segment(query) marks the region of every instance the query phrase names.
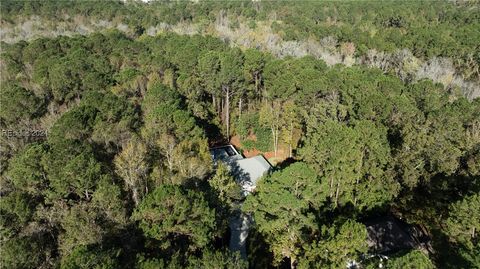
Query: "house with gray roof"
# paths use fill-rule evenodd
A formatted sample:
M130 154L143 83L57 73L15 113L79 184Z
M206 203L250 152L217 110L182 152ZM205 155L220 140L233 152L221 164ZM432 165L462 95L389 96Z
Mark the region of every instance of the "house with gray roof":
M221 161L225 163L229 168L230 172L237 182L242 188L244 197L246 196L254 190L259 179L270 171L272 167L268 161L261 155L248 158L244 158L232 145L225 145L227 146L218 147L210 149L211 156L215 164ZM246 240L248 236L248 232L252 221L251 217L241 212L241 210L237 210L229 221L229 225L231 233L229 245L230 250L234 251L238 251L243 259L247 259L246 246Z
M214 163L221 161L228 165L229 168L232 175L241 186L245 196L254 190L259 179L264 175L270 171L272 167L268 161L264 157L260 155L248 158L245 158L231 145L224 146L213 148L210 151Z

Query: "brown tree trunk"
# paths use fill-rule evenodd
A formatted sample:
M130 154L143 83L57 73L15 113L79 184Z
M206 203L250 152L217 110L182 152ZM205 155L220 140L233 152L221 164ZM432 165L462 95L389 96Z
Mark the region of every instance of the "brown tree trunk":
M335 207L339 206L338 205L338 199L340 187L340 183L337 183L337 186L335 198Z
M277 157L278 147L279 133L278 126L275 133L275 157Z
M356 205L357 199L357 187L359 183L359 177L357 176L354 188L354 205ZM362 151L361 162L359 162L358 172L359 170L360 172L363 165L363 159L365 155L366 148L365 147Z
M212 95L212 104L216 112L217 110L218 112L218 109L216 103L216 99L214 95Z
M295 269L296 267L296 259L295 259L292 257L290 257L290 263L291 269Z
M279 131L277 126L276 126L272 123L271 129L273 142L274 155L276 158L277 154L278 146L278 141Z
M229 124L230 124L229 119L229 115L230 97L230 92L229 87L226 87L226 106L225 111L226 125L227 135L227 139L230 139Z
M132 198L135 204L135 206L138 206L139 202L139 196L138 191L136 187L133 187L132 190Z
M220 117L222 124L224 121L224 100L225 99L221 98L221 102L219 112Z
M293 133L293 123L291 123L290 126L290 132L289 147L289 158L292 158L292 149Z
M259 92L259 87L258 78L258 74L256 71L254 75L255 81L255 94L257 95Z
M332 198L333 196L333 191L334 179L332 175L330 178L330 192L329 197Z
M239 119L240 119L242 112L242 97L240 97L239 102Z
M170 173L174 172L173 171L173 155L174 145L172 144L170 145L168 145L167 151L165 155Z
M276 157L276 149L275 140L276 142L275 135L275 130L273 126L271 128L273 143L274 156Z

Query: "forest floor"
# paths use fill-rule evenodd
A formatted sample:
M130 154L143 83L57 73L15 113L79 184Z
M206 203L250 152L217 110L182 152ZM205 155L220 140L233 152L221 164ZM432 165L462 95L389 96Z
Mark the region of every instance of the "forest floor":
M239 137L237 136L233 136L230 140L230 144L241 150L243 155L247 158L253 157L258 155L262 155L274 166L277 164L282 162L288 158L288 148L282 145L279 145L276 156L274 151L263 152L258 150L258 149L247 150L243 148Z

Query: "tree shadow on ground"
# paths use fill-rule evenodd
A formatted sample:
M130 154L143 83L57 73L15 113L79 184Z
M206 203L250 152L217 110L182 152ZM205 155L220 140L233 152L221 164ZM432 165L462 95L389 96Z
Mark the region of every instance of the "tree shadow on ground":
M199 126L204 130L208 140L210 146L212 147L217 146L224 145L229 143L228 139L224 136L221 130L217 125L210 122L204 119L202 119L196 118L196 121Z
M293 158L290 157L276 164L275 168L279 170L281 170L298 161Z
M406 190L400 194L393 206L395 211L410 223L414 223L422 225L429 231L431 239L431 244L434 250L432 254L433 260L439 268L473 268L471 263L463 257L460 252L460 248L449 242L448 238L442 231L442 224L449 215L449 206L454 203L462 199L467 195L479 191L480 187L478 179L466 176L449 176L437 175L428 182L423 184L412 190Z
M474 266L462 256L459 252L459 248L454 246L448 241L448 237L441 231L436 229L432 231L432 233L434 239L432 242L433 247L436 251L433 255L433 259L437 266L437 268L453 269L456 268L474 268Z
M265 269L276 268L272 266L273 260L273 255L268 248L268 244L266 243L265 238L255 229L254 225L250 230L247 239L247 251L249 266L250 269Z

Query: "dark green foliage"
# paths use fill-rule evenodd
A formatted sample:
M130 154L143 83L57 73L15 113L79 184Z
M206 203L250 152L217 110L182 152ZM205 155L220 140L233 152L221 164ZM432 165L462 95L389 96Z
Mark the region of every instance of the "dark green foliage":
M426 269L431 269L435 268L432 262L425 254L418 250L413 250L401 256L400 255L393 257L387 261L385 267L393 269L411 268Z
M256 127L258 128L254 128L255 139L253 145L253 147L259 150L264 152L271 151L272 149L272 137L271 132L268 128Z
M2 88L0 98L0 102L2 105L0 107L0 119L8 123L15 123L21 121L27 122L33 119L42 115L44 111L44 104L42 99L34 95L34 93L30 91L20 87L16 86L2 85Z
M62 115L62 117L56 121L55 125L52 128L49 136L49 140L52 144L59 143L67 140L76 141L83 141L89 138L93 131L93 127L95 123L95 118L98 112L98 110L93 106L80 106Z
M246 114L243 114L240 118L239 116L238 122L236 125L236 131L242 141L246 140L250 134L258 124L258 115L250 113Z
M263 152L267 152L272 150L272 144L271 131L265 128L259 127L254 129L253 133L254 137L253 139L247 139L242 141L242 145L245 149L249 150L256 149Z
M191 259L187 268L191 268L192 269L197 268L214 269L221 268L238 269L242 269L247 268L247 262L241 259L239 255L232 253L228 250L219 251L215 252L208 251L204 252L201 258L197 259Z
M46 88L53 95L53 99L58 102L68 102L73 99L78 98L82 95L84 91L93 90L104 90L110 82L111 72L111 67L107 60L103 57L99 57L92 51L87 48L77 44L81 44L84 39L83 37L77 37L76 44L70 44L62 48L62 44L49 44L50 48L54 45L58 50L49 52L50 55L40 52L36 52L34 61L33 58L34 71L33 75L35 82Z
M153 269L164 268L168 268L163 260L155 259L146 259L143 257L139 257L136 263L136 268L141 269Z
M97 185L97 187L93 195L92 202L98 213L100 213L99 219L107 225L112 226L121 225L126 222L126 212L125 207L126 203L123 199L122 190L118 183L117 185L110 177L105 176L100 179Z
M198 128L194 119L188 111L181 109L181 98L175 90L157 83L148 90L144 102L141 104L145 114L145 137L149 140L153 140L158 139L159 135L163 133L167 133L173 135L181 141L189 138L200 137L203 135L203 131Z
M181 187L170 185L165 185L157 188L150 194L146 197L133 214L133 218L139 222L139 227L144 231L145 235L158 240L161 248L169 248L176 247L177 240L188 240L190 250L206 247L211 240L216 228L215 217L215 210L210 208L201 194L191 191L185 191Z
M248 197L244 205L244 210L252 213L259 231L265 238L271 249L274 255L275 260L278 264L285 257L289 258L294 261L298 259L302 252L305 245L309 243L309 236L317 231L317 226L315 223L314 213L311 208L316 209L320 208L325 200L325 195L320 188L320 181L313 170L303 163L294 163L281 171L275 172L262 180L257 187L255 194Z
M82 101L81 105L95 107L98 111L95 117L92 134L91 134L93 141L109 146L119 145L125 143L125 140L131 137L133 133L139 126L140 114L137 108L133 105L125 98L116 96L110 93L103 93L95 91L88 93Z
M245 114L240 117L239 122L237 126L237 131L240 136L241 141L243 148L248 150L257 149L264 152L272 151L272 137L271 130L265 127L260 125L259 121L259 117L258 113L251 113L249 114Z
M240 185L237 183L225 164L219 163L216 168L215 174L209 181L210 187L214 190L215 194L222 204L217 206L226 206L233 207L237 201L242 200L242 194Z
M37 239L28 237L17 237L4 241L1 246L2 254L0 260L2 267L16 269L23 269L27 268L31 269L40 267L45 258L45 250L42 249L42 242Z
M314 243L306 249L305 256L299 263L299 268L343 268L348 262L360 260L362 255L366 253L368 249L366 241L367 235L367 231L364 225L355 221L349 220L341 225L329 227L322 227L322 230L319 241Z
M47 152L45 145L41 144L31 144L23 151L11 159L9 169L7 172L7 176L11 183L18 189L29 193L35 195L39 194L47 188L47 182L46 173L40 161Z
M2 197L0 201L0 210L2 217L1 221L2 233L2 238L7 238L12 235L21 231L21 229L31 221L34 211L35 206L35 202L33 198L27 194L19 191L15 191L17 192L12 192L7 195Z
M350 203L359 208L371 208L382 205L395 197L398 191L397 183L391 179L392 174L389 168L391 157L387 139L386 130L368 121L357 122L353 129L344 124L329 120L324 123L317 123L307 126L307 139L301 153L304 159L314 167L323 180L323 189L327 190L331 199L335 202L335 206Z
M142 256L137 257L137 261L136 268L141 269L156 269L163 268L167 269L186 268L192 269L196 268L213 269L223 268L234 269L240 269L247 268L247 262L241 259L238 254L234 254L228 250L220 250L212 252L212 251L207 250L199 257L191 256L184 262L181 261L178 254L173 255L169 261L155 258L147 259Z
M351 260L359 261L367 251L365 226L359 222L371 217L389 213L423 226L431 235L435 252L430 259L417 250L394 256L384 265L388 268L432 268L432 261L439 268L454 254L452 263L478 268L478 220L480 99L470 101L427 80L417 81L402 80L376 69L327 65L313 57L277 59L261 50L232 48L214 37L163 34L153 37L144 36L152 24L162 21L207 23L217 19L217 12L222 6L232 19L229 24L243 27L235 16L244 16L255 22L275 16L284 22L272 25L284 39L298 38L334 36L341 42L331 49L346 49L346 42L355 42L355 56L363 56L370 47L390 51L406 46L413 48L418 57L455 56L457 66L465 66L465 55L471 53L477 45L473 10L446 2L428 9L421 3L379 4L370 2L336 3L230 2L218 3L156 2L148 5L130 2L89 3L75 2L4 2L2 6L2 19L14 22L16 14L38 14L49 17L71 12L92 18L125 21L132 31L129 36L113 30L84 36L45 38L2 46L2 90L0 112L2 162L0 211L2 262L8 268L247 268L246 262L228 250L228 223L233 211L240 208L254 218L251 236L247 238L249 266L259 268L278 266L305 268L342 268ZM272 173L260 179L254 192L243 201L239 186L223 164L213 167L209 147L226 143L233 134L240 136L241 149L289 152L290 159L278 164ZM45 130L49 134L41 137L13 137L2 130L17 130L22 128ZM422 14L417 20L412 17L412 9ZM476 67L471 61L464 71ZM454 25L456 31L440 28ZM451 38L471 35L461 40Z
M480 244L476 243L478 244L472 249L464 248L460 248L460 254L464 260L468 262L469 265L473 268L480 268Z
M84 246L79 246L74 249L71 253L62 259L61 263L60 268L65 269L111 269L118 268L119 264L116 258L118 251L112 250L102 250L94 246L90 247Z
M65 140L60 143L53 145L50 152L42 159L45 169L49 175L50 186L52 187L54 196L66 197L71 194L77 195L79 197L83 197L88 200L94 189L98 180L103 176L102 165L95 157L93 152L91 146L69 140Z
M478 193L470 196L467 196L461 201L452 204L449 209L450 215L446 221L446 233L456 242L465 246L469 249L477 248L480 243L478 232L480 229L480 196Z
M89 92L78 106L64 114L55 124L49 134L49 140L53 143L60 139L83 140L92 139L98 143L113 144L121 144L125 138L130 136L131 132L138 126L138 113L132 105L127 102L124 98L118 97L110 93L105 94L98 92Z

